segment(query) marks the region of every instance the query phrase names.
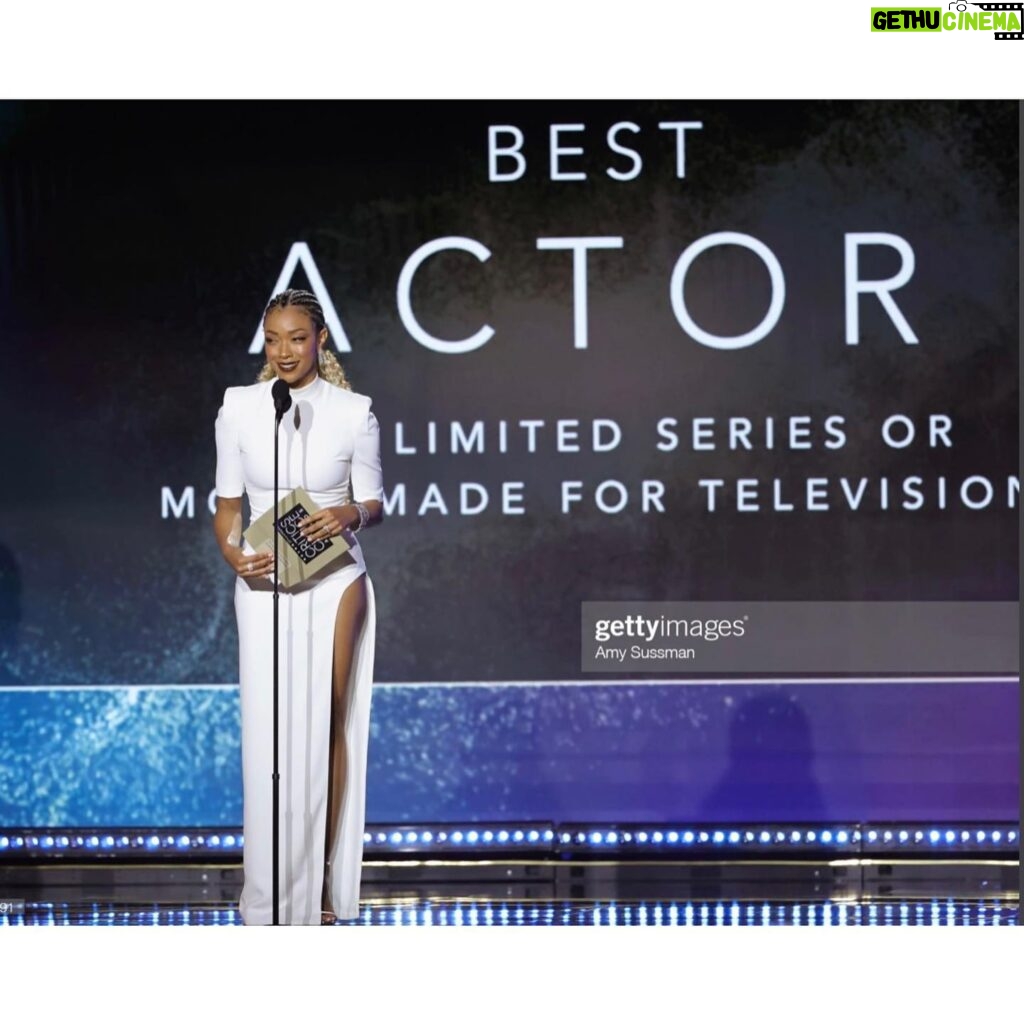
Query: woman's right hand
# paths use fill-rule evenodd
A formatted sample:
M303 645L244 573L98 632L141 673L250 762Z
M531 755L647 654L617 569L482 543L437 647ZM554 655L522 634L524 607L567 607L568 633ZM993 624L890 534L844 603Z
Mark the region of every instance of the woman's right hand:
M225 553L225 557L238 576L249 579L270 576L274 567L274 556L272 552L257 552L252 554L246 553L241 547L232 547Z

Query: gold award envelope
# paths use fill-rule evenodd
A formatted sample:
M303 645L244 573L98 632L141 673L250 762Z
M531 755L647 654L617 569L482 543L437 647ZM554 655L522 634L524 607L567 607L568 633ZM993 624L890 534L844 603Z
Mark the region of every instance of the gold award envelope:
M320 509L303 488L297 487L278 502L278 528L279 532L277 573L280 587L288 588L302 582L319 572L349 550L350 544L340 535L322 539L304 538L299 531L299 523ZM251 524L244 533L244 537L256 551L274 552L274 510L270 509Z

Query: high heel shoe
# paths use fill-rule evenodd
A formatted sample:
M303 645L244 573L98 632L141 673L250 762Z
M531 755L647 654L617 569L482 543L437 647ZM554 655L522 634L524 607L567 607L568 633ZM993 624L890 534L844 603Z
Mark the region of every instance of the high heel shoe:
M334 925L337 921L337 915L332 911L322 907L321 918L321 925ZM331 865L329 859L324 866L324 889L322 897L322 901L327 901L329 897L328 892L327 879Z

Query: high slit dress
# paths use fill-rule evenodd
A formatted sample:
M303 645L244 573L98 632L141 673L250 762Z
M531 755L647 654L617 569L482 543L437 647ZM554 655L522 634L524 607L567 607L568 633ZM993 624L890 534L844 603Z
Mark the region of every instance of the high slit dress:
M356 535L346 530L351 549L319 575L279 594L279 866L279 921L283 924L320 924L325 866L335 621L343 593L361 574L366 576L367 613L355 645L346 694L344 732L347 763L338 824L327 857L330 906L341 920L358 917L365 816L366 771L376 628L375 596ZM238 909L245 925L272 924L273 620L273 576L251 579L235 578L234 603L238 628L243 790L243 884ZM301 485L319 507L383 498L378 426L369 397L337 387L318 376L310 385L291 391L293 403L279 426L280 496ZM223 497L249 496L251 522L273 505L274 407L271 390L274 379L249 386L227 388L215 425L217 455L216 494ZM246 540L244 551L254 553Z

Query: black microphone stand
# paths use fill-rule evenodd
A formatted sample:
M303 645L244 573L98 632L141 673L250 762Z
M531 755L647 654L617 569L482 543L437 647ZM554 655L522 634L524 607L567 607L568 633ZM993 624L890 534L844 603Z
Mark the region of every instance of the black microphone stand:
M274 463L274 532L273 637L273 760L272 783L272 896L273 908L272 925L279 926L279 848L280 844L279 827L280 808L279 739L279 584L278 562L279 524L279 447L278 443L280 422L291 401L286 383L279 380L274 385L275 413Z

